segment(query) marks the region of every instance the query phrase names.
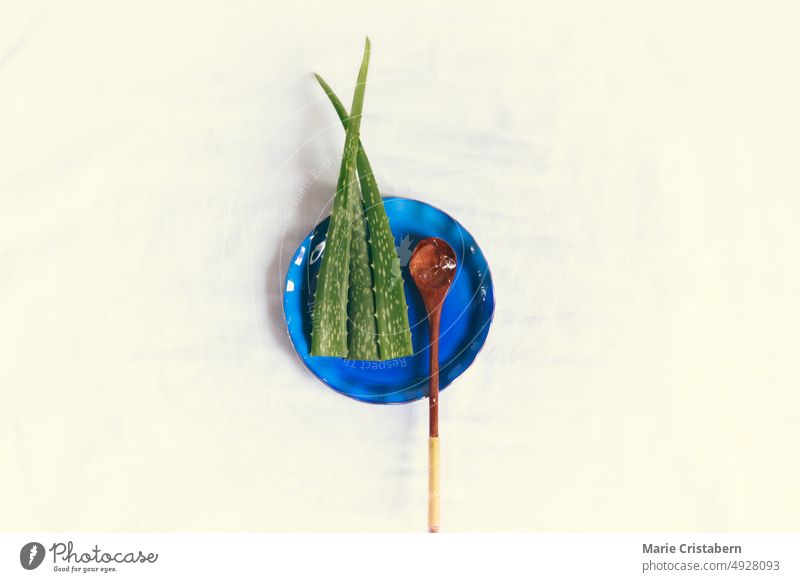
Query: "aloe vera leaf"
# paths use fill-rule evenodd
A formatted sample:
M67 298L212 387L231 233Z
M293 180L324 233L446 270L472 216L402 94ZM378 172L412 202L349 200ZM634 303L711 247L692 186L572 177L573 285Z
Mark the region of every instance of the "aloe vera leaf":
M370 267L366 225L362 200L356 185L350 197L352 225L351 235L348 316L348 358L356 360L379 360L377 337L377 328L375 310L375 297L372 272Z
M356 165L361 117L370 52L370 43L367 37L351 108L352 116L349 121L345 139L343 156L327 234L325 247L317 282L312 328L311 356L329 356L346 358L348 354L347 337L347 308L352 224L350 196L357 196Z
M402 357L413 354L413 350L408 319L408 310L398 258L388 219L375 177L363 146L359 140L357 156L357 165L369 231L369 244L372 256L375 285L376 313L380 359L384 360ZM350 130L350 118L347 111L332 89L319 74L315 76L333 105L346 131Z

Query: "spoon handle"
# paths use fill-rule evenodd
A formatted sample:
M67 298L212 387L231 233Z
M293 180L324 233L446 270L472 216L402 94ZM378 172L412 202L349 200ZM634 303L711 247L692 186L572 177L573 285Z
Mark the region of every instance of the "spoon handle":
M429 533L438 533L440 523L440 471L438 417L439 387L439 341L441 310L441 306L438 306L430 312L430 368L429 391L429 470L428 491L429 495L428 510Z
M429 437L429 470L428 491L429 495L428 506L428 524L430 533L438 533L440 521L440 491L439 486L440 482L439 457L439 437Z
M438 424L439 382L439 340L441 313L441 307L438 306L430 312L430 362L429 366L430 370L429 387L429 437L439 437Z

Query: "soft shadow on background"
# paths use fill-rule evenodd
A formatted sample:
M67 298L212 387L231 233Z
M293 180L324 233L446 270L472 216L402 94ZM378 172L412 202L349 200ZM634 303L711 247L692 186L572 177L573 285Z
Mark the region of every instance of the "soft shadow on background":
M305 103L317 100L303 111L300 126L305 136L313 136L303 145L285 171L294 172L301 177L301 188L292 194L290 212L286 212L281 242L273 251L266 271L264 288L267 302L267 313L266 324L274 340L288 354L297 359L286 329L282 300L286 274L290 261L302 241L320 220L329 214L337 183L329 181L329 175L338 176L338 163L330 157L319 156L321 148L313 146L315 140L343 142L344 132L336 133L340 128L332 123L336 120L331 112L326 111L324 98L310 73L304 81L298 84L297 95L298 102ZM278 204L267 204L267 212L280 212ZM298 359L296 365L303 366Z

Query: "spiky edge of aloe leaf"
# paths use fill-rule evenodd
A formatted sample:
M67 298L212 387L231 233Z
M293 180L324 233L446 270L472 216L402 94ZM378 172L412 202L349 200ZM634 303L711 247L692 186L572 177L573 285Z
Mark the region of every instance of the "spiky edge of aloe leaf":
M351 107L352 116L349 121L346 133L343 156L326 239L326 243L317 283L313 318L311 355L340 357L347 358L348 354L347 337L347 310L352 222L350 196L357 195L356 170L356 158L358 149L360 124L370 52L370 41L366 39L364 52Z
M362 200L357 185L350 196L352 225L350 259L348 317L348 358L355 360L379 360L373 277L369 259L367 231Z
M398 257L388 219L376 180L363 146L359 140L357 158L357 164L370 236L369 242L372 255L375 284L375 293L379 351L381 360L398 358L413 354L411 335L408 319L408 311ZM350 123L347 111L332 89L319 74L315 76L333 105L346 131L349 131Z

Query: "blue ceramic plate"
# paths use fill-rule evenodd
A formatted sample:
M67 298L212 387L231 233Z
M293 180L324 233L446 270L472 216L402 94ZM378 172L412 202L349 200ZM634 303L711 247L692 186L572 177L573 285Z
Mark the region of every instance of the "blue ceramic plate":
M475 240L460 224L443 211L419 201L396 197L385 197L384 202L398 249L408 304L414 356L382 362L357 361L326 357L309 356L314 295L329 219L322 221L302 243L295 254L287 274L284 290L284 310L289 336L300 358L313 374L336 391L364 402L382 404L411 402L428 395L429 364L427 315L421 298L410 277L407 264L413 250L421 239L432 236L440 237L452 246L457 256L457 273L443 307L440 342L440 388L444 389L468 368L485 342L493 316L494 306L493 286L487 262Z

